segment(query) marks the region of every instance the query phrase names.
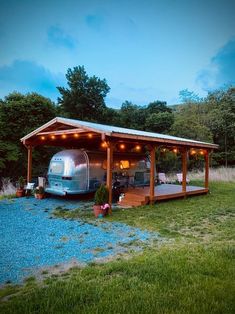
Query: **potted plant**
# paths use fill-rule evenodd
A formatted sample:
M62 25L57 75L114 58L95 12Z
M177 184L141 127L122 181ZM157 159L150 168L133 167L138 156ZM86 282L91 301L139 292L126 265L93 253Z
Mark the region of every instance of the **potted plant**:
M45 195L45 191L43 187L41 186L37 186L39 187L36 187L34 191L35 197L35 198L39 199L43 199Z
M95 217L102 217L108 214L108 209L109 211L110 206L108 203L109 196L109 192L107 188L103 183L96 191L94 199L95 203L93 207Z
M18 180L16 194L17 197L22 197L25 195L24 184L25 186L25 181L24 177L20 176Z

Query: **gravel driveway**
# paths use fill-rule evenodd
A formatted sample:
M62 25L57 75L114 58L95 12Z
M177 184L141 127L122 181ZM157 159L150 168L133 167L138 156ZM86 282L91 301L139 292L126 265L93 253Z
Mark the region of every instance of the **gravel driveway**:
M0 285L8 282L21 283L25 277L33 275L44 268L63 263L68 263L74 260L82 264L109 258L123 252L127 252L132 244L132 249L137 250L142 246L136 245L137 241L145 244L154 238L158 238L158 235L147 232L119 223L111 223L95 219L90 222L85 222L81 220L66 220L52 217L51 213L53 209L59 206L72 210L81 206L80 202L68 200L52 198L38 200L32 197L28 198L22 198L0 201Z

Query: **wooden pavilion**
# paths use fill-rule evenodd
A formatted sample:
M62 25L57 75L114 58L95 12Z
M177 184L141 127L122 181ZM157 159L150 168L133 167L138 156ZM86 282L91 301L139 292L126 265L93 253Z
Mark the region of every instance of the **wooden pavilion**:
M44 145L49 146L55 146L67 148L84 148L90 150L107 150L107 175L106 184L109 190L109 203L112 204L112 173L113 155L129 147L134 147L139 151L148 150L150 157L150 183L149 187L139 189L135 189L126 196L126 205L128 205L128 198L131 205L138 205L146 203L153 203L157 200L174 198L189 195L207 193L209 190L209 155L214 149L218 148L218 145L182 138L161 134L137 130L106 125L65 118L57 117L38 128L22 138L21 141L26 147L28 151L27 181L30 182L32 178L32 156L33 148ZM182 186L169 185L169 189L155 187L155 175L156 161L155 156L156 148L160 146L165 149L169 149L178 154L181 154L182 162ZM197 152L204 156L205 164L205 180L203 188L197 187L190 187L186 185L187 165L187 157L190 152L192 153Z

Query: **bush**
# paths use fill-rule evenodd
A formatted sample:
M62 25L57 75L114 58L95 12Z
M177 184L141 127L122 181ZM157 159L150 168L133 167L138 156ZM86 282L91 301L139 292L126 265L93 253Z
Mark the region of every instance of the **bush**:
M94 200L96 205L104 205L102 204L108 203L109 197L109 192L107 188L103 183L97 190L95 194Z

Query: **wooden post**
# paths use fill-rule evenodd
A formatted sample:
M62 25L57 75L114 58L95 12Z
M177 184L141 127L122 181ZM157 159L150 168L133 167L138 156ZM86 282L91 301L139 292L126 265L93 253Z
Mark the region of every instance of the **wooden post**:
M204 184L206 190L207 189L209 188L209 151L206 151L204 158L205 162L205 186Z
M109 197L110 213L112 213L112 177L113 159L113 151L114 145L110 140L107 144L107 171L106 184L109 191Z
M186 196L186 185L187 181L186 183L187 169L187 150L185 147L182 151L182 192L184 192Z
M155 177L156 161L155 150L155 146L152 146L150 152L150 184L150 204L154 204L155 188Z
M27 148L28 152L28 158L27 173L27 182L31 182L32 176L32 146L28 146Z

